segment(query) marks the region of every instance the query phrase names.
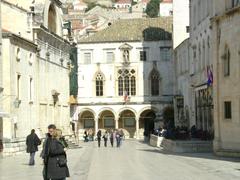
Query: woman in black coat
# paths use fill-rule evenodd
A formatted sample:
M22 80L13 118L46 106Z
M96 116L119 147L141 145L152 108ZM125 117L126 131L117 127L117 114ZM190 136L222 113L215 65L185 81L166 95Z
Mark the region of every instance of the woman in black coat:
M68 170L66 154L65 152L63 143L60 141L59 140L61 131L57 129L56 129L49 143L49 151L47 165L47 178L53 180L65 180L67 176L68 178L69 176L69 170Z

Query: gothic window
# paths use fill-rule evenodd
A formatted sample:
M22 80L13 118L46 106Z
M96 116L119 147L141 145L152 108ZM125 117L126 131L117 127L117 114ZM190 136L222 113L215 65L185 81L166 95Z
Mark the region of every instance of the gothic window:
M134 76L132 76L131 79L131 95L136 95L136 83L135 85L136 81L136 80Z
M118 72L118 94L119 96L123 96L126 92L128 96L129 95L135 96L136 94L136 71L134 69L128 70L129 69L122 70L124 69L119 69Z
M56 33L57 24L56 19L56 12L55 8L53 4L51 4L49 8L48 17L48 28L50 32Z
M159 87L160 83L159 85L160 77L158 71L156 71L155 69L151 72L150 76L150 80L151 86L150 85L151 89L151 95L154 96L158 96L159 94Z
M225 48L225 53L223 58L224 62L223 64L224 68L224 76L229 76L230 74L230 51L228 47Z
M118 88L119 96L122 96L123 94L123 78L120 76L118 79Z
M103 96L103 75L100 73L98 73L95 80L96 80L96 96Z

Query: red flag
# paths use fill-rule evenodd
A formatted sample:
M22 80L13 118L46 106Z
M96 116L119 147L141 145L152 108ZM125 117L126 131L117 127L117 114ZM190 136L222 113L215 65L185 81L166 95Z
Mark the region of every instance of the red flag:
M128 99L128 95L127 91L124 91L124 100L126 103Z

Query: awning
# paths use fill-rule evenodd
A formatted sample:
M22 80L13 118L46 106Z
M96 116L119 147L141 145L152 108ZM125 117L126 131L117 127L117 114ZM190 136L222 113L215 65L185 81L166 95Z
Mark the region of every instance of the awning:
M202 85L197 87L196 86L194 90L197 91L201 90L206 89L209 87L207 86L209 85L206 84Z

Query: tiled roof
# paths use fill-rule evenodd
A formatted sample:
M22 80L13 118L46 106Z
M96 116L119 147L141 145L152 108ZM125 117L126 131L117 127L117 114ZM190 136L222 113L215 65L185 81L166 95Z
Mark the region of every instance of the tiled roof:
M156 18L146 18L132 19L128 19L120 20L115 22L109 27L103 30L98 32L92 36L83 38L79 40L79 43L91 43L112 42L116 42L137 41L150 41L167 40L171 40L172 36L172 17L160 17Z
M172 3L172 0L164 0L160 3Z
M118 1L114 3L116 4L131 4L132 2L132 0L118 0Z

